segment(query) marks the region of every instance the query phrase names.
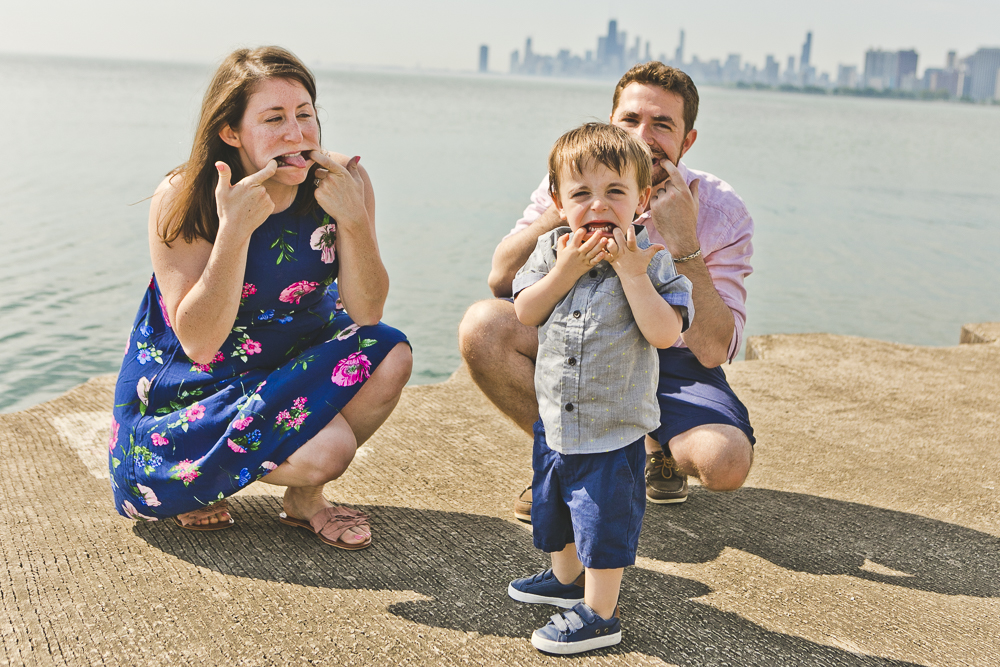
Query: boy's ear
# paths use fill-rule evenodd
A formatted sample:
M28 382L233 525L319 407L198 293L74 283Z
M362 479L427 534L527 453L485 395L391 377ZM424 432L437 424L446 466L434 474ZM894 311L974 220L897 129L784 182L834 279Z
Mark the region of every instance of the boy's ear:
M229 124L225 124L219 133L220 138L227 144L236 148L241 148L241 142L238 135Z
M557 209L561 220L565 221L566 217L561 201L558 191L552 194L553 202Z
M650 196L651 196L651 187L647 185L647 187L640 197L640 200L636 210L636 215L640 215L645 212L647 208Z

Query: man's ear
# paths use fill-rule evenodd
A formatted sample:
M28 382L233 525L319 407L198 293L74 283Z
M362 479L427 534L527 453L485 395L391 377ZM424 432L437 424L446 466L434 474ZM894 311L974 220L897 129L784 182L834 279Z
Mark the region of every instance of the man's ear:
M640 197L640 200L636 210L636 216L640 215L645 212L648 205L649 200L651 193L651 187L648 185L644 192Z
M697 130L692 128L685 136L681 149L680 155L678 161L688 152L695 142L697 135Z
M238 135L229 124L225 124L219 133L220 138L227 144L236 148L241 148L241 142Z
M556 192L551 195L555 206L559 214L561 220L565 221L567 219L558 192Z

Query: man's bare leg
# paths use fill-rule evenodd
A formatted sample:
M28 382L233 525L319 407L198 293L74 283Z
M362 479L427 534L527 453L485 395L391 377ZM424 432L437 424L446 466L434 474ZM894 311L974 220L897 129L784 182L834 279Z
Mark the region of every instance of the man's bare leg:
M681 473L698 478L706 489L716 491L732 491L741 487L749 473L753 460L753 448L745 434L734 426L723 424L705 424L676 435L669 443L670 454L674 458ZM647 435L645 443L647 454L655 453L661 449L659 444Z
M518 321L512 303L501 299L475 302L467 311L459 327L459 347L473 380L494 405L515 422L523 430L531 436L533 423L538 419L538 408L534 387L535 360L538 347L537 328L525 326Z

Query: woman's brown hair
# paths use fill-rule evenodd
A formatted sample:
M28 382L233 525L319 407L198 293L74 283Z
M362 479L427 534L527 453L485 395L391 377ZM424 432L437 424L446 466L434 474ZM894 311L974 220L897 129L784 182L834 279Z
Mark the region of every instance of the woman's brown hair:
M218 172L214 165L218 161L228 163L234 184L246 177L237 148L227 145L218 134L227 125L237 129L243 118L249 99L261 82L275 78L294 80L302 84L315 106L316 96L315 78L306 66L292 53L280 47L266 46L253 49L236 50L226 58L216 72L203 100L199 122L189 160L168 173L168 177L181 176L178 190L170 199L162 216L161 237L167 245L181 237L189 244L199 237L213 243L219 228L219 221L215 199ZM315 204L313 179L308 177L297 193L295 205L300 209L309 209Z

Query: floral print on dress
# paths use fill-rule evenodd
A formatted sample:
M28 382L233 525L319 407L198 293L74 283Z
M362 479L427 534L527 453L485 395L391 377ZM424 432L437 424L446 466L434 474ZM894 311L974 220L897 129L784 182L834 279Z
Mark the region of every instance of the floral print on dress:
M294 283L290 285L280 293L279 300L283 302L299 305L302 297L312 292L318 287L321 283L303 280Z
M355 334L359 330L360 326L354 323L351 324L351 325L341 330L336 333L334 339L340 341L346 340Z
M256 294L257 290L256 286L251 283L244 283L243 287L241 291L241 295L240 306L244 306L246 299L255 294Z
M138 381L136 387L137 396L144 407L148 405L148 396L151 383L151 379L142 376Z
M344 387L353 385L363 381L369 377L371 364L367 356L359 351L352 354L338 363L334 369L331 378L333 383Z
M211 373L214 365L225 360L225 355L219 350L208 364L201 364L192 360L191 359L192 365L190 371L192 372Z
M112 417L111 427L109 441L109 452L113 452L118 440L119 429L120 427L119 423Z
M262 434L259 428L245 435L241 435L234 438L228 438L227 443L228 447L235 452L243 454L249 451L256 451L259 447L261 442Z
M131 502L126 500L122 504L122 509L124 510L124 514L129 518L140 521L157 521L158 518L146 516L138 512Z
M137 485L138 490L142 493L144 504L149 507L156 507L161 504L153 490L146 486L141 485Z
M253 421L254 417L243 417L232 422L232 428L236 430L242 431L246 429Z
M162 365L164 362L162 358L162 351L150 344L143 342L137 343L138 351L136 355L136 359L142 366L152 361Z
M170 473L170 478L181 481L187 486L193 482L200 476L199 466L191 460L183 460L171 468Z
M336 258L336 224L330 220L329 215L325 215L323 219L324 224L316 229L312 234L310 238L310 247L314 250L321 250L321 261L328 264L334 262Z
M201 419L205 414L205 407L197 402L187 408L180 411L177 415L177 420L166 425L171 429L180 426L182 430L186 432L189 428L190 423Z
M308 398L301 396L294 400L291 408L280 411L276 417L276 424L280 429L282 433L293 429L298 431L305 420L311 413L305 408Z
M166 306L162 297L163 296L159 296L158 301L161 311L162 317L165 323L168 328L172 328L172 327Z

